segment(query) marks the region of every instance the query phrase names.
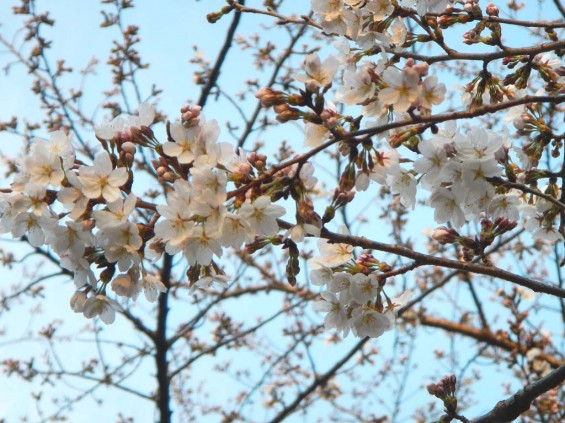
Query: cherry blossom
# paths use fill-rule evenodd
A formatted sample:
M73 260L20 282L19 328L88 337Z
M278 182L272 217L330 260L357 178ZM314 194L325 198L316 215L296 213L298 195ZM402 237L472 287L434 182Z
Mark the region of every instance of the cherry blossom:
M126 114L122 114L109 121L110 120L105 120L100 124L95 127L96 136L101 139L108 140L112 139L118 132L125 131L131 128L138 128L142 126L149 126L154 121L155 115L155 108L151 105L147 103L141 103L138 109L139 114L137 116Z
M81 166L78 177L82 185L82 192L87 198L95 199L101 196L108 202L116 201L120 196L120 187L126 183L128 178L127 168L119 167L114 169L109 154L105 151L101 151L96 155L93 166Z
M318 248L320 252L320 256L315 257L309 260L308 264L311 269L318 269L322 267L334 268L348 262L352 257L353 246L346 244L334 244L325 239L320 239L318 242ZM345 226L340 226L338 233L349 234L349 232Z
M252 231L253 231L259 235L272 236L278 232L278 225L276 219L284 215L286 210L281 206L271 204L271 199L267 196L260 196L252 202L246 201L239 210L239 215L246 219Z
M332 83L339 64L338 60L334 56L330 56L322 62L316 53L306 55L304 66L306 75L297 75L296 78L298 81L303 82L310 91L315 91L319 88L324 88L328 86Z
M106 324L110 324L114 322L115 318L115 311L120 310L120 306L114 301L104 295L98 294L100 295L93 296L87 299L82 307L84 316L89 319L94 317L99 316L102 321Z

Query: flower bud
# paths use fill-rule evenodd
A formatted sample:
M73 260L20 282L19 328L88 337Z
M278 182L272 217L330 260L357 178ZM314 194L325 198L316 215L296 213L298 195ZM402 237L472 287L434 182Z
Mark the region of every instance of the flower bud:
M489 3L486 8L486 11L487 15L491 16L495 16L498 17L499 15L499 10L497 6L492 3Z
M72 296L70 300L70 306L72 310L76 313L82 313L84 309L84 305L87 299L87 295L86 292L82 291L76 291Z
M433 239L443 245L448 244L454 243L460 236L457 231L451 228L443 227L436 228L432 234L432 239Z
M131 155L135 154L136 150L135 144L129 141L127 141L121 145L121 150L126 153L133 154Z
M287 122L291 120L295 120L299 119L300 115L300 110L291 107L286 104L279 104L274 107L274 109L277 114L277 121L283 123Z
M285 103L287 96L283 92L275 90L269 87L264 87L258 91L255 95L256 98L260 100L262 107L270 107Z

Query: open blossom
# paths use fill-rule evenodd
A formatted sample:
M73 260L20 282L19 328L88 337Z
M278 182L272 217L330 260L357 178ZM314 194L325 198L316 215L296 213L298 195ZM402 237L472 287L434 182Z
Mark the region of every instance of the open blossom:
M222 229L221 242L223 246L239 249L245 241L249 239L248 235L252 232L248 222L241 216L237 214L228 212L224 215L224 219Z
M414 171L425 174L421 181L422 185L427 188L432 187L441 183L441 172L447 162L447 155L445 149L432 141L423 141L418 144L418 148L422 156L414 162Z
M322 18L322 26L325 32L341 35L346 35L352 39L356 39L357 37L360 25L360 17L357 11L346 9L342 0L312 0L311 5L312 11Z
M372 18L375 21L381 21L386 17L391 15L394 11L394 7L392 4L391 0L367 0L364 10L371 12Z
M416 180L413 174L399 167L389 173L387 178L387 182L393 194L399 194L402 205L408 208L414 208L416 200Z
M416 6L419 15L422 16L428 13L439 13L443 12L448 4L452 4L454 0L402 0L402 5L405 7L411 7Z
M41 247L45 242L45 230L46 228L55 224L54 220L44 216L39 216L33 213L23 212L16 216L11 227L12 236L17 238L26 235L30 244L34 247Z
M434 75L425 78L422 84L419 100L418 101L420 105L426 108L431 109L433 105L438 105L442 103L444 99L446 91L446 86L442 83L438 83L438 78Z
M189 294L193 295L198 288L205 291L209 291L215 288L227 289L230 278L228 276L220 274L207 274L209 275L201 276L195 283L191 285L189 290Z
M116 134L116 133L127 130L133 127L138 128L142 126L149 126L153 121L155 117L155 108L151 105L147 103L142 103L139 107L137 116L134 115L122 114L114 118L110 121L105 119L101 124L96 126L95 129L96 136L101 139L108 140L112 139Z
M519 207L522 203L517 195L509 194L504 195L499 195L494 197L489 206L488 209L489 214L492 218L503 217L507 218L511 220L518 220L519 216Z
M65 174L61 164L61 157L49 153L46 147L32 149L32 154L24 159L24 166L30 183L37 184L45 186L50 185L53 187L58 188L64 178ZM36 141L33 145L42 145Z
M368 337L376 338L381 336L386 331L392 329L395 320L394 315L390 310L384 313L380 313L369 306L364 306L360 308L356 308L353 312L352 328L355 335L361 338Z
M325 239L320 239L318 242L318 247L320 252L320 256L314 257L307 262L311 269L317 269L321 267L327 267L331 268L339 266L350 260L353 256L352 252L353 250L353 246L347 244L331 243ZM342 234L348 235L349 233L346 227L342 225L338 232Z
M102 230L97 235L97 239L100 246L104 248L104 254L109 263L118 263L118 268L122 271L126 271L133 265L139 263L140 259L140 254L138 250L142 247L143 242L136 224L131 222L127 222L120 225Z
M176 157L180 163L185 164L190 163L195 160L196 155L203 153L206 141L206 136L211 137L215 141L219 133L219 129L214 124L215 120L211 122L206 122L203 126L202 124L187 128L183 126L181 122L176 122L170 125L170 130L171 136L173 140L163 144L163 152L170 157Z
M83 313L85 317L89 319L94 317L99 316L102 321L106 324L110 324L114 322L115 318L115 311L120 309L120 306L114 301L110 299L104 295L99 294L91 297L86 300L83 306Z
M438 224L449 222L455 227L458 228L462 226L465 222L465 216L461 206L463 199L463 193L460 191L456 191L442 187L435 190L428 200L428 204L435 209L434 219Z
M126 222L135 208L137 197L130 193L125 199L118 198L116 201L107 203L108 210L104 210L94 211L93 214L96 224L99 228L106 228L116 226Z
M154 302L158 299L159 293L163 293L167 291L166 287L161 280L159 276L152 274L146 274L142 279L141 283L146 299L151 302Z
M47 228L46 229L46 239L48 244L52 247L55 252L61 256L65 254L69 254L73 257L78 258L83 256L87 246L94 246L94 237L88 228L83 225L83 222L70 221L66 221L64 225L53 225Z
M223 252L219 238L219 233L216 231L208 231L201 226L195 226L192 231L189 237L183 240L181 244L182 246L184 255L189 265L193 265L197 263L206 266L210 264L214 255L221 257Z
M478 127L474 127L464 135L466 137L460 137L456 139L454 144L457 152L457 157L464 161L471 160L480 160L485 161L493 159L496 152L503 146L504 138L494 132Z
M135 300L140 293L141 287L137 278L133 277L128 273L119 275L112 280L111 284L111 288L117 295L130 298Z
M108 202L116 201L120 196L120 187L126 183L128 179L127 168L121 167L114 169L109 154L105 151L101 151L96 156L92 166L81 166L79 175L78 177L82 186L82 191L87 198L95 199L101 196Z
M383 81L387 86L379 92L379 98L384 104L393 105L395 111L400 112L407 111L414 102L418 99L419 93L419 76L415 70L411 68L406 68L402 71L390 66L383 72Z
M322 300L314 301L313 307L315 311L327 313L324 319L324 326L327 331L334 328L339 332L343 330L345 337L349 331L345 308L337 298L335 294L331 292L324 292L321 294Z
M323 266L316 269L312 269L310 273L310 281L313 285L318 286L324 286L330 283L333 278L333 272L331 268Z
M373 80L372 75L373 69L368 66L364 66L356 70L346 69L343 75L343 82L336 94L336 101L345 103L350 105L363 103L372 98L375 94L376 86Z
M96 288L97 284L97 280L93 272L90 267L90 263L82 257L74 257L69 254L62 254L60 263L61 267L73 272L75 288L83 288L86 284Z
M75 291L75 292L72 296L69 303L72 310L76 313L83 313L85 304L87 299L87 294L83 291Z
M386 183L387 176L396 170L399 166L399 156L398 152L394 149L387 149L389 150L376 151L373 158L374 166L369 176L373 180L382 185L385 185Z
M62 203L65 208L70 211L69 217L73 219L78 219L85 212L89 202L89 198L84 195L82 191L82 185L77 175L74 172L70 171L66 173L66 177L71 186L62 188L61 190L57 192L57 198L60 203Z
M318 147L331 136L330 131L322 125L315 124L307 122L304 128L304 146L312 148Z
M246 201L239 210L239 215L246 219L252 231L260 235L270 236L275 235L278 231L278 224L276 219L284 215L286 210L281 206L272 204L269 196L260 196L252 202Z
M319 56L315 53L306 56L304 64L304 69L307 75L297 75L296 78L298 81L303 82L310 91L315 91L319 88L324 88L332 84L336 72L339 66L339 61L334 56L330 56L321 63Z

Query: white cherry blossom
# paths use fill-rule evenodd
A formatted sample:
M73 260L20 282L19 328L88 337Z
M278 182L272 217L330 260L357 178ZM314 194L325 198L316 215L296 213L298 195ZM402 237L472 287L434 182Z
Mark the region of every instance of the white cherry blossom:
M108 140L112 139L116 134L118 132L127 130L132 127L138 128L142 126L149 126L154 120L156 112L154 107L147 103L141 103L138 109L138 116L126 114L122 114L112 119L111 121L105 120L99 125L95 126L95 132L97 137L101 139Z
M383 81L387 86L379 92L379 98L384 104L393 105L395 111L402 112L407 111L414 102L418 99L419 93L419 76L412 68L406 68L402 71L390 66L383 72Z
M92 166L81 166L78 177L82 185L82 193L87 197L91 199L95 199L101 196L108 202L116 201L120 196L120 187L124 185L127 181L128 177L127 169L123 167L119 167L114 169L109 154L105 151L101 151L96 156Z
M120 310L120 306L114 301L110 299L104 295L99 294L91 297L86 300L83 306L83 315L89 319L94 317L99 316L102 321L106 324L110 324L114 322L115 318L115 311Z
M319 88L324 88L332 84L336 72L339 66L339 61L333 56L328 56L322 63L319 57L315 52L306 56L304 64L305 75L301 74L296 76L296 80L305 84L310 91L315 91Z
M308 264L311 269L317 269L321 267L326 267L333 268L341 265L349 261L354 256L352 254L354 247L348 244L331 243L326 239L320 239L317 244L321 255L314 257L308 260ZM349 232L346 227L342 225L337 232L348 236Z
M239 215L244 218L245 218L253 232L259 235L271 236L276 234L278 231L278 224L276 219L284 215L286 210L281 206L272 204L269 196L261 196L252 202L246 201L239 210Z
M331 292L323 292L321 294L322 300L318 300L313 303L313 308L315 311L327 313L324 319L324 326L327 331L334 328L339 332L343 332L346 337L349 331L349 326L347 321L346 312L344 307L337 298L335 294Z
M353 312L352 321L352 330L356 336L362 338L367 337L376 338L381 336L384 332L393 328L395 318L393 313L389 311L381 313L368 306L364 306L360 308L356 308Z

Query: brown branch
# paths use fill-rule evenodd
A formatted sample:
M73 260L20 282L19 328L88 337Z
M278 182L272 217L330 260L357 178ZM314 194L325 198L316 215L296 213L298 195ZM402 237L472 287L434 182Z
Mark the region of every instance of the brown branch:
M513 107L533 103L543 103L560 104L565 102L565 95L550 96L530 96L528 95L515 100L494 104L487 105L470 110L445 113L433 116L419 118L418 120L410 119L394 122L387 124L353 132L345 135L342 139L349 139L363 135L376 135L389 130L411 125L435 123L440 123L460 119L468 119L494 113L503 110Z
M320 25L307 16L300 16L300 19L285 16L280 14L269 8L268 10L264 10L253 8L243 6L242 1L241 3L234 0L226 0L228 4L238 11L245 13L259 14L274 17L280 20L279 21L278 24L290 24L288 23L302 24L306 23L306 24L319 29L322 29L321 25Z
M561 2L560 0L553 0L554 3L561 14L565 19L565 8Z
M515 274L493 266L488 266L476 263L457 261L429 255L417 252L411 249L397 245L392 245L370 240L364 237L360 237L338 234L323 229L320 237L338 243L343 243L371 250L377 250L405 257L410 258L426 265L431 265L460 270L465 272L481 274L512 282L530 289L536 292L543 292L561 298L565 298L565 289L552 285L547 284Z
M349 352L325 373L321 376L316 378L309 386L296 397L294 401L284 408L270 423L280 423L296 410L300 403L304 399L318 388L324 386L337 372L341 368L365 345L370 338L366 337L358 342Z
M154 342L156 347L155 356L155 363L157 371L156 377L158 384L158 391L157 402L160 415L160 423L170 423L172 416L170 393L170 382L171 378L168 369L168 360L167 356L169 348L169 344L167 341L167 322L169 309L168 304L172 265L172 256L165 253L161 274L161 281L168 290L160 295L158 301L158 305L157 328L155 332Z
M420 294L405 305L398 311L397 316L401 316L405 312L410 309L415 305L419 303L428 296L438 289L444 286L454 277L460 274L462 271L457 270L451 272L446 275L436 284L424 290ZM503 241L499 243L487 251L485 255L489 255L496 251L516 238L525 231L523 228L514 233ZM478 262L480 259L476 257L472 262Z
M424 125L445 122L460 119L469 119L485 115L516 106L534 103L552 103L557 104L565 102L565 95L560 95L556 96L525 96L519 99L483 106L472 110L457 112L452 112L426 117L422 117L417 120L409 119L395 122L349 133L334 138L307 152L297 156L292 159L273 166L271 168L249 183L233 191L229 192L227 198L230 199L260 184L271 177L277 172L298 163L303 163L320 152L341 141L348 140L352 140L359 136L374 136L393 129L415 125Z
M498 177L492 178L487 178L487 180L495 185L500 185L519 190L525 193L529 193L542 198L558 206L561 210L565 211L565 204L559 200L555 198L536 189L531 188L523 184L511 182Z
M273 86L280 71L284 63L290 56L295 45L304 34L308 25L303 24L294 36L291 37L290 43L287 48L277 62L274 68L270 79L266 86L269 87ZM246 126L238 142L238 147L243 147L244 144L247 138L250 134L262 108L263 108L261 101L258 101L254 110L252 117L246 122Z
M241 12L236 8L232 22L227 32L223 46L219 53L214 66L209 76L207 83L202 90L198 103L199 106L204 107L211 91L216 84L219 77L221 68L227 56L229 50L233 43L234 36L241 19ZM240 4L243 5L245 0L240 0Z
M559 386L565 381L565 363L536 382L532 383L505 400L498 402L494 408L486 414L471 421L473 423L488 423L509 422L518 418L521 414L529 409L533 401L537 398L550 390Z
M422 325L442 329L446 331L463 335L494 347L498 347L506 351L512 352L516 351L525 356L528 351L526 347L490 331L484 328L480 329L463 324L443 319L423 315L418 319ZM549 354L541 353L541 357L554 368L562 366L565 364L563 361Z
M228 339L220 341L208 348L204 349L197 354L194 355L184 363L170 373L170 377L173 378L186 369L197 360L206 355L216 354L214 353L224 346L229 344L255 332L262 327L274 320L278 317L292 309L300 305L306 301L306 299L302 299L296 303L277 312L268 318L262 321L256 325Z
M432 56L415 53L407 50L398 52L393 49L385 48L386 52L402 58L411 58L415 60L425 61L429 64L457 60L467 60L487 62L508 57L523 55L527 55L532 56L541 53L553 51L565 48L565 40L560 40L555 42L545 43L534 46L519 48L508 48L504 50L490 53L463 53L453 50L448 54L444 55ZM375 53L380 53L380 47L374 50Z

